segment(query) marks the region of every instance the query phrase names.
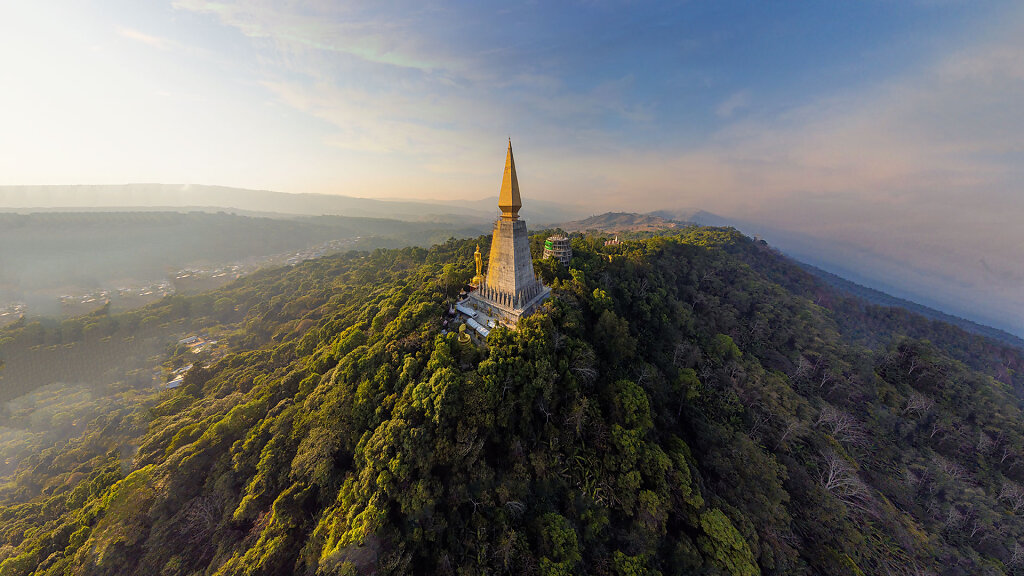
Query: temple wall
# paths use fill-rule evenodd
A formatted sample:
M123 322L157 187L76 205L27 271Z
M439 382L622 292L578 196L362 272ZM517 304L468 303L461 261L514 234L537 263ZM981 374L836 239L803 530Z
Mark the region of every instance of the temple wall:
M520 220L499 219L495 224L486 276L486 286L495 291L516 298L529 299L538 293L540 288L533 269L528 234L525 222Z

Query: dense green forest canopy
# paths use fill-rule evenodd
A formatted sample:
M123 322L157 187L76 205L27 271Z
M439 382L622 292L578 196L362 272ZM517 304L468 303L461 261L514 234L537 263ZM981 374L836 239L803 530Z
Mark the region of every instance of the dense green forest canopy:
M66 441L19 461L0 488L0 574L511 574L677 575L836 574L1024 574L1024 429L1019 406L1024 383L1024 353L954 327L841 295L765 246L728 229L689 228L606 248L601 237L574 237L574 262L534 261L554 297L515 331L495 329L484 346L463 344L440 328L446 306L473 273L474 241L451 240L433 247L344 254L253 275L209 295L173 298L130 314L97 314L75 326L23 324L6 329L0 355L31 346L60 346L149 330L204 330L229 343L227 354L196 363L179 389L152 393L120 371L119 401ZM169 371L192 359L172 338L161 360Z

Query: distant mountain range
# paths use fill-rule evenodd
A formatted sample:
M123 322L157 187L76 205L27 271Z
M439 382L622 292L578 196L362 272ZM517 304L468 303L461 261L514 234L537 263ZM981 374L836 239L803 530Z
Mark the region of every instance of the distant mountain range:
M487 233L497 213L497 194L476 200L427 202L410 200L386 200L322 194L298 194L203 185L127 184L121 185L29 186L0 186L0 312L10 305L27 305L30 315L57 313L57 296L162 281L182 268L216 268L222 265L259 262L333 242L360 249L417 245L427 246L447 239ZM580 216L578 212L561 204L532 199L522 213L533 227Z
M585 219L563 223L558 226L568 232L592 230L597 230L616 233L650 231L677 228L681 223L653 214L642 214L619 212L609 212L604 214L592 216Z
M462 221L487 222L496 218L497 193L475 200L438 202L374 199L340 195L302 193L298 194L217 186L143 183L118 185L18 186L0 186L0 211L32 212L45 211L107 211L116 210L203 211L228 211L250 215L292 215L314 216L329 215L393 219L415 221L456 222ZM578 217L581 212L573 207L543 200L531 199L520 213L534 225L551 223Z

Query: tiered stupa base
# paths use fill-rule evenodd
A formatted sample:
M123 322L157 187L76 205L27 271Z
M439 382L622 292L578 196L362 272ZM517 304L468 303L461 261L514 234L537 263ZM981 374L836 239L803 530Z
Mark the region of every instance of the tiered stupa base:
M470 293L466 301L469 307L493 319L498 323L511 328L515 327L519 319L532 313L550 296L550 288L543 285L539 282L528 288L520 291L518 296L500 292L488 287L485 282L476 290Z

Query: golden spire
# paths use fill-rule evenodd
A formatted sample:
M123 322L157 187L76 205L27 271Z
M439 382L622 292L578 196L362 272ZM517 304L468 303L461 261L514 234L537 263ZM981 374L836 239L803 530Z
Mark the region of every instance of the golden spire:
M522 206L510 139L509 140L506 162L499 198L499 207L502 211L502 219L513 220L518 219L518 214L519 210Z

